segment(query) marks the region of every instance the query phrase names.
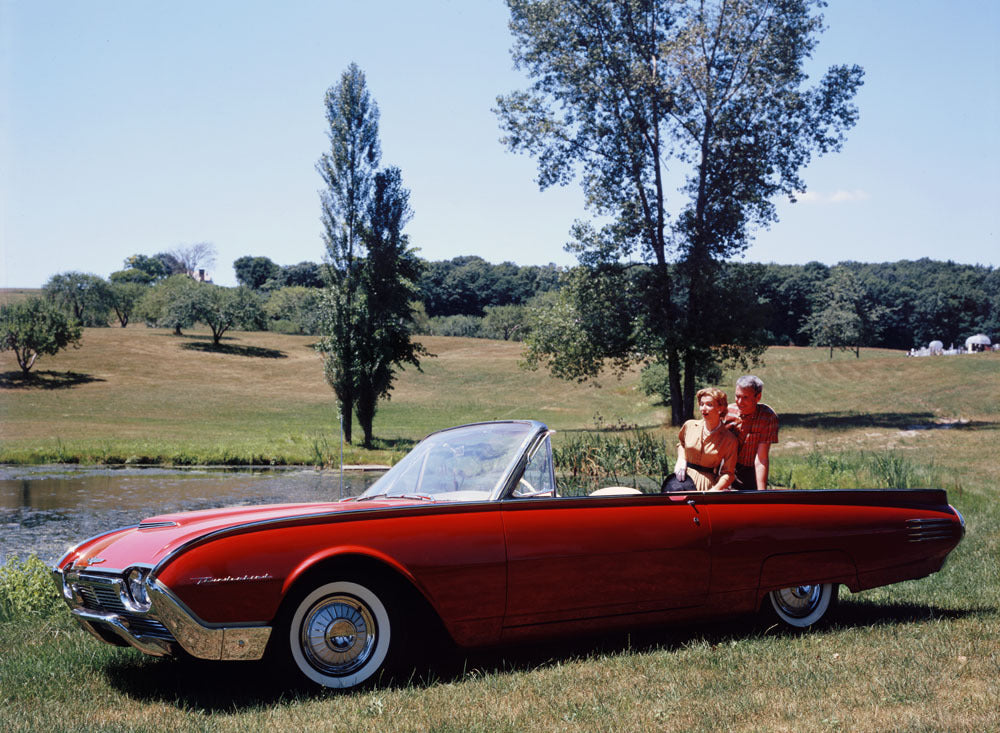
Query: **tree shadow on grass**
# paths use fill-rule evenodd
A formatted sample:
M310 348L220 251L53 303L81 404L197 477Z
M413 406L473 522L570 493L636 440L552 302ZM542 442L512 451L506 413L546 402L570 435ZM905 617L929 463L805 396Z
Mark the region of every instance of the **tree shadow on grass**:
M402 451L409 452L415 446L418 441L414 439L406 438L381 438L374 435L371 447L375 450Z
M598 660L601 656L677 651L694 643L715 646L748 639L766 637L796 637L796 631L762 623L757 616L749 616L729 620L625 631L514 645L467 652L441 644L434 645L426 663L400 676L379 681L377 687L423 689L491 674L522 673L572 661ZM291 675L280 673L267 662L223 662L192 659L151 658L130 654L105 667L107 682L124 694L139 701L164 703L203 713L231 712L263 706L312 699L318 695L351 694L296 686ZM944 609L905 603L874 604L862 602L840 605L829 623L824 623L814 633L852 628L898 625L996 615L998 608Z
M623 427L619 425L606 425L599 427L564 428L557 431L561 434L563 433L570 434L597 434L614 435L619 434L624 436L628 436L637 432L649 431L665 427L665 424L660 423L643 425L635 424L628 424Z
M26 377L20 370L0 373L0 388L11 389L66 389L89 383L106 381L106 380L86 374L69 371L65 372L45 371L29 372Z
M779 418L781 428L790 427L815 428L837 431L861 428L884 428L902 430L921 430L950 429L961 430L984 429L996 429L1000 427L997 423L984 421L943 421L930 412L879 413L829 412L812 412L808 413L780 413Z
M242 346L224 343L217 345L212 342L194 341L180 345L182 349L211 353L217 353L244 357L281 359L287 358L287 354L279 350L253 346Z

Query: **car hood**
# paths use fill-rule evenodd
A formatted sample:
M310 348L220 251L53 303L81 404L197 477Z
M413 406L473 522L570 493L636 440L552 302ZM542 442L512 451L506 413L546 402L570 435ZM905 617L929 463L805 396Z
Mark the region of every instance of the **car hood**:
M70 561L77 567L104 571L121 570L133 565L155 565L173 551L189 542L218 531L265 522L297 519L362 510L366 511L377 510L389 506L384 502L368 502L361 504L349 500L337 502L232 506L214 509L156 515L143 519L139 525L120 529L84 542L71 550L59 564L64 565ZM392 507L400 507L401 502L392 502Z

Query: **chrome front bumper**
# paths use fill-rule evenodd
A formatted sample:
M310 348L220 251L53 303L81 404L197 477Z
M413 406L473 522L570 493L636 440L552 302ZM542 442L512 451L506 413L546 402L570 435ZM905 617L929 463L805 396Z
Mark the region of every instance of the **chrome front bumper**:
M271 631L271 626L256 625L230 626L203 622L175 596L169 588L154 579L145 583L151 603L150 609L144 612L130 608L123 578L116 573L79 571L70 567L65 571L59 568L53 569L53 577L61 595L82 627L102 642L129 645L146 654L157 656L171 656L182 650L198 658L218 660L257 660L263 656Z

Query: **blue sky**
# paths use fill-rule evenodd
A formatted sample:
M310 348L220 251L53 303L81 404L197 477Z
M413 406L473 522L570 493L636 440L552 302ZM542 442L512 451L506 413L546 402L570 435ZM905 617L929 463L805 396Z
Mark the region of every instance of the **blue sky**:
M327 146L322 96L353 60L362 68L381 112L383 164L400 166L415 215L407 230L423 258L434 260L475 253L493 262L574 264L563 248L573 219L586 218L578 185L538 192L534 160L505 151L492 109L496 96L528 85L512 66L506 7L501 0L346 0L117 2L108 0L0 0L0 287L39 287L54 273L75 270L106 276L133 253L150 254L208 240L218 250L215 281L234 285L231 262L242 255L263 255L283 265L322 260L316 161ZM804 172L809 191L797 204L780 204L780 222L759 233L743 260L785 263L935 259L1000 266L997 234L1000 181L1000 4L990 0L832 0L815 60L816 73L835 63L858 63L866 69L866 83L859 95L860 119L842 153L817 159Z

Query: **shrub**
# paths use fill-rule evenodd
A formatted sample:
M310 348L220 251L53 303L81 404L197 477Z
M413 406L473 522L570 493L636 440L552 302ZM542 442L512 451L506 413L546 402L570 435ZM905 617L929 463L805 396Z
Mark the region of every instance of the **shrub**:
M272 292L264 308L269 323L268 327L271 331L289 334L319 334L318 307L320 291L316 289L298 286L288 286Z
M669 406L671 398L668 366L659 362L653 362L643 367L640 376L640 389L646 396L659 398L660 405Z
M464 315L434 317L430 319L431 334L439 336L462 337L481 337L480 331L483 319L481 317Z
M25 560L21 560L15 556L9 556L4 565L0 566L0 621L7 621L28 616L46 617L52 615L60 609L61 601L51 578L50 568L33 553Z

